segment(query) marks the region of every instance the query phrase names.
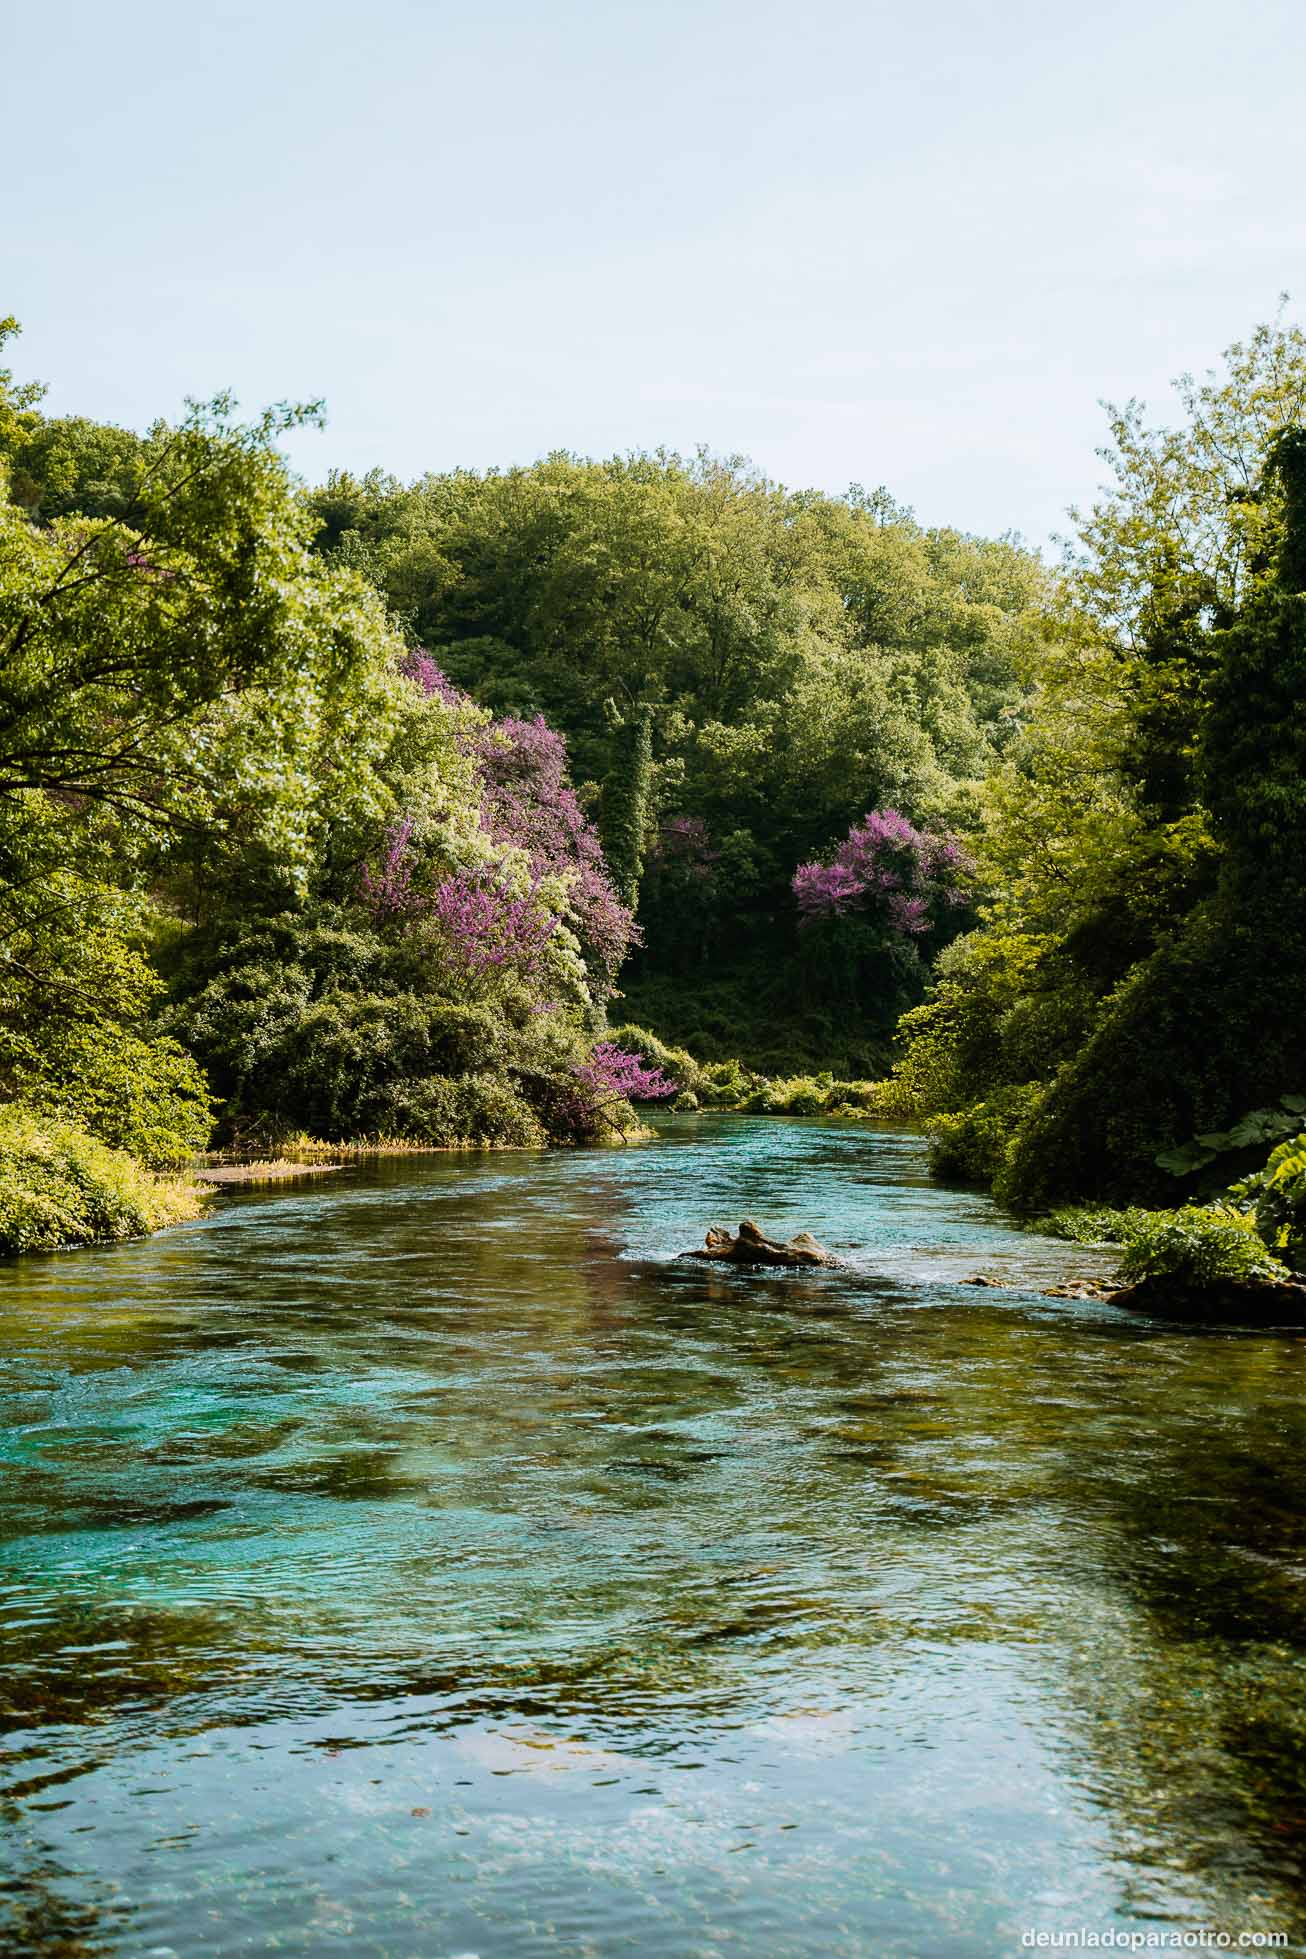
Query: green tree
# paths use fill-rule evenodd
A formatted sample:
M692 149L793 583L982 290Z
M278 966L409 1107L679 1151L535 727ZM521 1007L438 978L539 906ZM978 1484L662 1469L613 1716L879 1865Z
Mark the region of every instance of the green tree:
M303 885L322 831L349 810L377 817L389 802L379 766L392 744L406 688L395 667L401 646L368 582L309 555L310 522L274 445L304 411L280 410L242 427L225 397L137 443L67 441L90 425L42 423L35 390L18 388L0 376L0 447L25 455L113 454L120 464L113 515L64 511L43 522L0 495L0 1091L55 1109L154 1162L192 1149L208 1129L208 1102L201 1074L150 1022L158 985L145 956L184 869L213 903L223 868L252 854L285 893ZM59 495L76 498L91 479L72 470Z
M979 850L992 894L982 930L950 951L935 999L911 1022L903 1082L923 1107L952 1113L1005 1096L1003 1138L987 1165L1003 1193L1029 1209L1061 1196L1170 1194L1154 1156L1202 1128L1222 1128L1251 1101L1291 1089L1303 962L1288 844L1279 852L1273 833L1295 838L1300 690L1287 621L1295 616L1285 540L1285 486L1306 394L1306 339L1279 322L1229 349L1224 372L1178 384L1186 418L1176 428L1151 428L1137 403L1112 414L1114 483L1080 524L1042 647L1025 671L1034 682L1031 711L986 790ZM970 1038L987 1019L992 1038Z

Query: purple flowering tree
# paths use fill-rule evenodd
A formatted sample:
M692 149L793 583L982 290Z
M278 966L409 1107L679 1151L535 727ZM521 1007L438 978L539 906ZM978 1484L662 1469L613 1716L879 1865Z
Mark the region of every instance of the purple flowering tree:
M594 1107L601 1107L605 1101L655 1102L667 1099L678 1092L680 1084L666 1076L661 1069L648 1067L640 1056L623 1050L610 1041L595 1044L590 1061L574 1070L578 1079L594 1099Z
M565 920L581 942L595 996L605 997L637 932L632 912L621 902L608 877L598 836L568 783L566 741L538 716L531 721L509 716L484 726L467 725L458 741L474 762L478 779L480 828L495 842L522 850L528 859L532 883L525 897L515 897L488 871L464 871L445 878L435 891L421 881L412 819L405 817L388 828L379 861L363 868L359 893L377 926L413 924L424 917L438 923L454 963L467 975L483 976L496 968L510 968L531 979L542 972L548 948L565 919L545 909L537 894L542 879L568 877ZM471 706L469 697L451 683L431 654L417 648L405 656L401 670L425 698L453 708Z
M560 919L542 909L535 897L535 884L527 895L515 898L486 873L461 872L445 880L435 892L432 912L444 935L453 962L468 976L480 978L496 969L508 969L527 979L535 978L543 968L550 941L559 928Z
M566 780L567 757L565 739L538 716L531 721L506 716L481 732L477 745L482 784L481 824L495 840L513 845L527 852L535 878L571 872L574 879L569 900L569 917L602 989L610 985L637 934L632 912L619 899L608 877L598 836Z
M400 663L400 671L417 686L427 698L435 696L452 706L464 704L469 698L450 681L434 659L420 647L408 653Z
M872 811L851 828L828 862L813 861L798 867L791 883L803 926L835 918L858 917L902 939L921 939L967 903L969 870L962 848L954 839L922 831L895 809Z
M375 924L381 925L414 914L421 902L413 884L413 863L410 846L414 827L411 819L404 817L386 830L384 850L378 867L364 866L359 890Z

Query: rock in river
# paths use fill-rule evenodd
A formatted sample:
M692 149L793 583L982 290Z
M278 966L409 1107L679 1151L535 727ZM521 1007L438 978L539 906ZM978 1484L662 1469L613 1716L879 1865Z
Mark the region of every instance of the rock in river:
M732 1236L726 1229L714 1225L707 1230L705 1246L681 1255L692 1258L758 1265L801 1266L836 1266L840 1262L806 1231L783 1243L767 1239L753 1220L744 1220L739 1227L737 1236Z

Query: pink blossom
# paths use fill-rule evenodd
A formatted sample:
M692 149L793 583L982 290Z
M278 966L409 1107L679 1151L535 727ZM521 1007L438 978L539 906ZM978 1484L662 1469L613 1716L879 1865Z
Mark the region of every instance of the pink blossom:
M963 880L970 867L957 840L921 831L896 809L872 811L852 827L827 864L816 860L798 867L791 885L803 923L855 913L880 918L892 931L912 938L929 932L941 911L958 908L967 901Z
M483 873L462 872L442 882L435 895L433 912L444 930L452 958L471 976L481 976L495 968L511 967L528 979L539 971L549 944L561 921L535 903L535 885L525 897L514 897Z
M403 818L386 831L384 855L379 870L364 867L360 882L362 895L376 923L383 923L413 912L421 903L412 883L412 867L409 850L414 825L411 819Z
M577 1078L590 1090L633 1101L654 1101L667 1099L678 1091L679 1084L665 1076L660 1069L647 1067L640 1056L621 1050L613 1042L596 1043L590 1062L576 1068Z
M458 705L469 698L450 681L432 657L419 647L407 654L400 662L400 671L417 685L426 697L437 696L449 705Z

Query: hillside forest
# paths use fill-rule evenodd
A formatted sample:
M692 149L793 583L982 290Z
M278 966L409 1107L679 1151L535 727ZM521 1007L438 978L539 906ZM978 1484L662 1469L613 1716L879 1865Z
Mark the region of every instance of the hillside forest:
M1102 490L1051 560L1019 541L924 526L886 490L790 491L740 458L644 452L595 461L560 452L524 468L297 480L280 446L320 405L281 405L248 422L223 395L141 433L44 410L42 387L0 369L0 1241L13 1251L136 1231L187 1213L186 1163L198 1152L383 1141L415 1147L576 1145L636 1136L640 1101L906 1120L930 1129L936 1173L981 1184L1027 1218L1126 1206L1134 1229L1262 1276L1297 1261L1306 1184L1306 337L1282 318L1257 328L1157 420L1138 402L1107 411Z

